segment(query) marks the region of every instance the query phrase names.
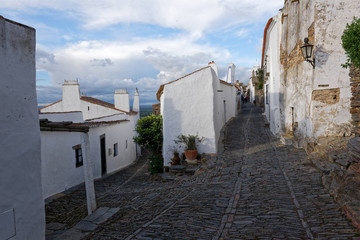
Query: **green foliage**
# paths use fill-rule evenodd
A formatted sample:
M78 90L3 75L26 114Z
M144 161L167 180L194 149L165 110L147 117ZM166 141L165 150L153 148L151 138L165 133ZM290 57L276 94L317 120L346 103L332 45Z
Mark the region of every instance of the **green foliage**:
M259 68L256 72L257 77L258 75L259 82L258 86L257 86L259 90L263 89L264 75L264 73L263 69Z
M163 137L162 132L162 116L157 116L153 114L148 116L147 116L138 120L137 125L135 129L139 135L135 137L134 136L134 141L142 146L143 146L152 151L153 154L160 154L162 150Z
M347 24L345 29L341 38L342 40L342 45L345 51L347 58L347 63L340 65L345 68L349 66L353 65L356 67L360 67L360 18L357 18L355 16L351 24Z
M192 135L188 134L190 135L179 135L175 141L176 144L180 143L184 144L186 148L185 150L196 150L196 141L198 142L202 142L204 138L202 136L201 138L197 135Z
M163 165L164 167L163 159L162 155L158 154L155 154L149 157L150 160L149 165L150 163L149 170L151 174L162 173L163 171Z

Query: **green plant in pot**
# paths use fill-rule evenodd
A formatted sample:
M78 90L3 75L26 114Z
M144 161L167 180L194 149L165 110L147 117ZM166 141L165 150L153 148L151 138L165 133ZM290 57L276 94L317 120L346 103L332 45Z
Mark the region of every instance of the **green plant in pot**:
M179 135L175 141L176 144L180 143L185 145L185 151L186 161L189 163L195 163L197 162L196 158L198 153L196 145L197 142L202 142L204 138L197 135L192 135L188 134L190 135Z
M180 159L179 152L176 150L174 150L173 153L174 155L172 159L171 160L171 165L176 165L180 164Z

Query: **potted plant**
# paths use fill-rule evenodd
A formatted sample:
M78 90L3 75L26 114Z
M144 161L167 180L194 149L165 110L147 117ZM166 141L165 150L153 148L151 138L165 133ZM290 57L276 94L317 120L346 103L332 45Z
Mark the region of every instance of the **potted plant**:
M186 161L189 163L195 163L197 162L196 158L198 153L196 145L196 142L202 142L204 138L202 136L201 138L197 135L192 135L188 134L190 135L179 135L175 141L175 143L181 143L185 145L185 151Z
M173 151L174 155L174 156L171 160L171 165L176 165L180 164L180 161L179 152L176 150Z

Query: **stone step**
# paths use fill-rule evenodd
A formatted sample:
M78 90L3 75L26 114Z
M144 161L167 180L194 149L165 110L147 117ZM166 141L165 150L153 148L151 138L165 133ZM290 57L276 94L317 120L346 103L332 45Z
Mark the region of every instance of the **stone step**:
M282 144L287 145L292 145L294 141L294 136L287 134L282 134L280 140Z

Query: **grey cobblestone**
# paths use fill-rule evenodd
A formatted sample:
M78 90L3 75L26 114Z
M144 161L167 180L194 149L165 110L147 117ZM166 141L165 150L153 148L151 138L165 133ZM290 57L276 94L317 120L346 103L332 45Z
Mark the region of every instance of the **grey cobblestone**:
M260 109L248 104L243 109L241 116L237 117L228 125L224 135L223 147L224 151L211 160L210 168L203 164L204 169L192 176L185 176L169 181L160 178L155 179L146 174L145 159L141 160L134 166L102 181L96 182L97 199L99 207L119 208L118 212L109 220L100 225L83 239L312 239L356 239L356 231L341 213L337 204L321 185L321 176L311 166L304 151L279 144L265 128ZM48 206L48 213L59 212L61 217L47 216L53 222L71 225L73 221L66 211L79 211L81 200L72 200L82 194L66 195L65 200L75 206L61 208L55 201L66 202L60 199L54 201L52 206Z

